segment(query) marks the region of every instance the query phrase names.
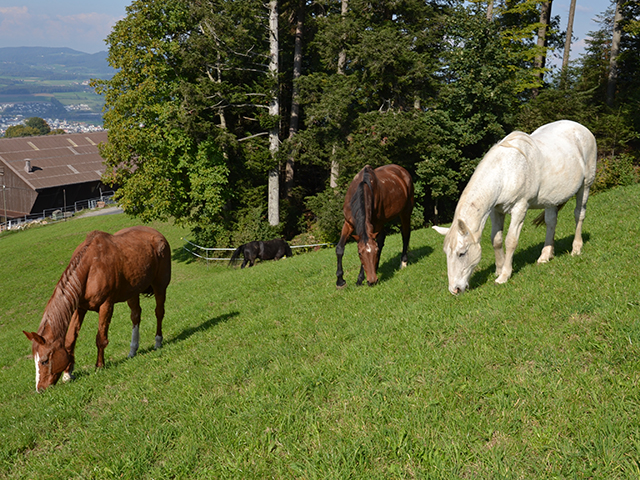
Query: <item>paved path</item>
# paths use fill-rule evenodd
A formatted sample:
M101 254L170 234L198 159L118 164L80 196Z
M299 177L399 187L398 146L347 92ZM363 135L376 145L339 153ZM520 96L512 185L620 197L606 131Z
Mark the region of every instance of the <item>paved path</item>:
M123 213L123 209L119 207L115 206L113 207L109 207L98 209L92 210L86 213L82 214L79 218L87 217L91 216L108 215L114 214Z

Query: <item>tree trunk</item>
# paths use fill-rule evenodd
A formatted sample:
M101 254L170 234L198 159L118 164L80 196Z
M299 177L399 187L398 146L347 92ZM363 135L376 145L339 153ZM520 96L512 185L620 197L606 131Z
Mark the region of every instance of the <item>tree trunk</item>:
M299 122L299 91L297 81L301 75L302 67L302 52L303 32L305 9L305 0L299 0L297 11L297 20L295 38L293 66L293 81L289 135L289 139L295 136L298 130ZM286 183L287 196L290 196L294 181L294 152L292 151L287 161L286 168L285 185Z
M490 23L493 19L493 14L494 0L489 0L488 2L486 18Z
M564 88L566 85L566 78L568 74L568 66L572 40L573 26L574 21L576 4L576 0L571 0L569 11L569 15L564 49L563 56L562 68L561 73L561 88Z
M275 78L277 78L279 67L278 49L279 45L278 30L278 5L277 0L269 0L269 21L270 51L269 72ZM279 167L277 164L274 169L269 172L268 193L268 220L270 225L275 226L280 223L279 212ZM277 124L269 131L270 149L271 154L274 158L279 148L279 125ZM274 116L279 116L279 106L278 89L276 85L269 107L269 115Z
M551 16L552 2L554 0L546 0L541 4L540 23L541 24L538 30L537 39L537 46L540 53L536 55L534 62L534 68L537 70L536 75L541 86L542 85L546 60L547 34ZM538 87L533 90L533 95L537 97L538 91Z
M339 173L339 164L335 157L335 153L337 148L334 143L332 150L332 154L330 174L330 187L335 188L338 186L337 181ZM338 66L337 73L344 76L344 68L346 64L346 52L343 48L339 53L338 62ZM346 17L348 10L348 0L341 0L341 14L342 18Z
M617 58L619 53L621 37L621 30L622 13L621 11L623 0L617 0L614 19L613 31L610 56L608 82L607 81L606 103L609 107L613 107L617 82L618 71L617 64Z

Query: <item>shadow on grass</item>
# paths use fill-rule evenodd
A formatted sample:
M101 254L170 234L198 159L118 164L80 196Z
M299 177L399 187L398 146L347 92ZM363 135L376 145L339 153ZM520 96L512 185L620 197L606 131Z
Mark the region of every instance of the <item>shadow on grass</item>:
M239 315L238 311L233 311L208 320L195 327L187 328L177 335L165 342L164 345L174 344L185 340L197 333L205 331L221 323L223 323Z
M401 258L400 260L401 253L389 259L379 266L378 275L381 283L391 279L400 268ZM425 257L433 253L433 248L430 246L423 246L414 250L409 247L408 258L408 268L411 268L412 263L416 263ZM386 251L386 246L383 251Z
M223 323L239 315L239 312L233 311L210 319L196 326L184 329L183 331L167 340L163 341L163 346L178 343L186 340L196 334L208 330L221 323ZM128 360L128 357L124 357L114 360L108 360L104 368L114 368ZM90 369L81 369L73 372L77 380L90 374L96 370ZM153 346L141 348L137 351L136 357L150 352L155 350ZM150 345L153 345L153 341L149 341Z
M181 246L173 249L172 258L173 261L183 263L190 264L196 262L196 257L186 250Z
M528 265L535 264L544 246L544 242L542 242L519 251L517 247L513 260L513 271L512 276L516 274L523 268ZM486 283L489 277L494 275L495 271L495 262L484 269L475 272L471 278L469 288L472 289ZM554 256L557 257L571 253L574 234L556 240L554 246ZM585 244L589 241L590 237L588 233L583 233L582 237ZM486 254L494 255L492 249Z

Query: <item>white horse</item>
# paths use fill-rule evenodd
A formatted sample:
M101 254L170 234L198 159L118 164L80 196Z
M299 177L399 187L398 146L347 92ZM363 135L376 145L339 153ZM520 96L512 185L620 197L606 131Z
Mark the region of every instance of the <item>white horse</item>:
M594 136L586 127L572 121L562 120L540 127L530 135L517 131L510 134L490 149L479 164L462 194L456 208L451 228L432 227L445 236L444 249L447 259L449 290L453 295L464 292L468 285L469 279L481 258L480 237L487 219L490 215L492 225L491 240L495 251L497 283L505 283L511 277L513 256L524 221L527 209L544 209L544 221L547 225L546 238L538 263L546 263L554 256L554 238L558 211L572 196L576 195L575 219L576 228L571 255L580 255L583 244L582 228L590 186L594 181L596 169L597 147ZM503 249L503 231L505 214L511 214L511 222L505 239L506 255Z

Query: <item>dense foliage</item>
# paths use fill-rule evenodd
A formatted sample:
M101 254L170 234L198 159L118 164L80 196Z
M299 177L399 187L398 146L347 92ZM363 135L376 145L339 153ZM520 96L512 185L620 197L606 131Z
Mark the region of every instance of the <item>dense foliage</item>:
M258 237L310 233L318 239L335 240L340 219L341 193L354 175L365 164L377 166L392 162L405 166L415 178L417 195L416 224L449 220L458 197L478 161L493 143L515 128L529 132L550 121L566 117L583 123L596 134L603 159L597 189L636 180L637 157L633 148L640 132L638 67L640 9L635 2L624 2L615 104L605 104L614 7L602 13L598 30L591 33L583 58L562 73L539 67L535 59L550 55L563 41L557 18L551 18L544 48L536 43L543 0L513 0L496 5L488 19L486 1L466 3L458 0L415 0L368 2L360 0L279 1L279 76L269 75L269 31L267 9L261 2L217 0L135 0L109 37L109 63L119 71L111 80L96 81L97 90L106 97L105 125L109 130L109 143L102 149L109 168L104 179L120 187L117 195L126 212L146 220L171 218L189 225L202 243L224 245ZM281 173L281 225L273 228L266 223L267 173L278 165ZM278 125L281 143L278 155L270 153L268 131ZM294 64L295 34L300 25L305 25L298 39L302 55L302 72ZM272 91L279 91L280 116L268 114ZM300 104L299 126L293 127L292 114Z

